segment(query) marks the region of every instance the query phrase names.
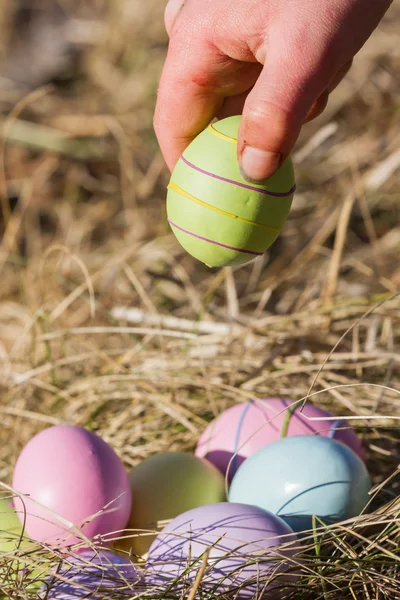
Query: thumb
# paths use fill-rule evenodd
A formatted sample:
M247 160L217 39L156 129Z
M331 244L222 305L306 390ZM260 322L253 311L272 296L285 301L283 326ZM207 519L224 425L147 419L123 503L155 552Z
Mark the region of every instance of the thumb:
M283 64L282 57L269 56L257 81L245 102L238 140L238 157L243 176L249 181L256 182L270 177L279 167L290 153L296 141L303 123L315 103L324 98L330 79L326 75L327 69L322 70L320 63L314 71L301 70L295 60L293 65Z

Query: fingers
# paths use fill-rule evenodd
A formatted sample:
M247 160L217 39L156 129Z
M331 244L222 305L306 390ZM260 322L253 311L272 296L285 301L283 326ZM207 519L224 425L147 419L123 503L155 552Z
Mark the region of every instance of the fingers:
M213 118L219 105L222 101L208 83L210 69L208 64L212 59L210 51L203 47L200 41L193 36L193 31L186 33L181 26L178 35L172 35L186 0L169 0L165 10L164 17L166 31L171 39L166 60L160 81L154 119L154 127L160 147L169 168L172 171L181 154L187 146L208 124Z
M325 90L313 104L307 113L304 123L306 123L314 119L320 115L325 109L327 105L329 96L329 91Z
M253 55L261 64L249 62L240 45L236 51L237 60L230 58L215 46L209 34L213 29L213 21L197 19L197 7L188 0L170 0L165 10L165 25L170 38L168 54L161 77L154 119L154 128L166 161L171 171L188 144L217 116L221 118L243 112L238 144L238 156L243 174L250 181L258 181L268 178L282 163L291 151L303 124L319 115L326 106L329 94L349 70L351 61L339 69L328 50L331 39L312 35L295 35L284 26L272 26L268 37L268 48L257 48Z
M352 65L353 61L349 61L341 68L331 82L328 87L312 105L307 114L304 123L306 123L314 119L324 112L328 102L329 95L339 84L348 72ZM218 119L222 119L230 116L242 114L249 91L243 93L235 96L225 98L224 102L217 115ZM259 72L261 72L262 68L260 64Z
M297 44L290 41L285 49L277 39L275 45L271 40L265 50L258 50L258 58L265 65L256 84L248 96L244 106L238 145L238 156L244 177L250 181L256 182L270 177L290 153L298 136L303 123L316 117L325 109L329 93L339 82L347 72L352 63L347 63L341 69L335 68L334 61L323 48L323 42L310 47L298 40ZM283 32L280 39L284 39Z
M314 102L324 91L326 85L317 85L308 78L307 82L297 73L291 73L289 65L282 65L282 61L274 62L271 56L271 62L268 60L254 88L246 100L239 134L238 149L238 157L244 177L250 181L255 182L263 180L271 176L279 167L291 151L307 114Z
M328 87L328 92L331 93L339 84L347 74L349 71L353 63L353 60L349 60L351 61L346 62L338 71L334 78L333 78Z
M172 38L160 82L154 118L154 127L160 147L169 168L172 171L181 154L189 144L210 122L216 114L223 101L223 97L218 93L218 89L213 86L212 66L213 62L209 49L200 47L189 39L187 45L180 37L179 41Z
M353 61L351 60L344 64L339 70L334 78L333 78L328 87L318 99L314 103L308 112L304 124L314 119L320 115L325 109L328 103L329 95L339 84L346 75L350 69L352 65Z
M231 59L223 53L211 42L202 28L202 24L197 22L189 10L189 4L184 6L185 18L175 17L167 57L160 81L154 119L154 127L161 150L170 170L174 167L181 154L190 143L212 120L218 114L226 98L241 96L254 85L260 72L260 66L256 63L247 63Z

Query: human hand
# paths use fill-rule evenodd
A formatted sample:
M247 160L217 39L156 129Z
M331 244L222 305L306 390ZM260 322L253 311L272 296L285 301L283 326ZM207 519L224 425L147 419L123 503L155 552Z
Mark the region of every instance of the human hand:
M391 4L391 0L277 0L170 0L165 10L165 23L170 39L168 54L161 78L154 120L154 125L161 149L171 171L185 147L216 117L220 118L243 113L237 148L243 176L250 181L259 181L272 175L291 151L304 122L315 117L324 110L330 93L347 73L353 58L369 37Z

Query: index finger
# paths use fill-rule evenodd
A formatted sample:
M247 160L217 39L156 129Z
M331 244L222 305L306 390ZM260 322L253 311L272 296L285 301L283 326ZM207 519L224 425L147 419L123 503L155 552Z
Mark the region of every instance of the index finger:
M188 31L187 37L181 34L177 36L173 35L170 43L167 57L160 81L154 119L154 127L160 147L169 168L172 171L181 154L190 143L212 120L223 102L223 97L216 82L218 55L217 51L198 40L190 36Z

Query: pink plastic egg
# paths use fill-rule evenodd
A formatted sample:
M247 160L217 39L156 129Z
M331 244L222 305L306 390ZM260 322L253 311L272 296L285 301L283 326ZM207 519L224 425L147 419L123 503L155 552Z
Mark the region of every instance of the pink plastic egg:
M211 462L225 475L229 466L228 478L230 482L244 460L265 446L280 439L288 413L288 407L292 405L292 401L274 398L269 399L253 400L230 407L208 425L199 440L195 453L199 457L207 458ZM331 414L320 408L307 403L301 413L301 405L294 411L290 417L286 436L318 434L341 442L348 446L363 459L364 454L360 439L345 421L326 420ZM317 418L322 420L314 421L308 420L308 418Z
M22 522L26 511L26 530L30 537L38 541L68 546L83 540L76 528L81 529L85 536L91 538L124 529L127 523L131 508L131 492L127 475L122 462L114 451L105 441L95 434L83 428L68 425L51 427L41 432L29 441L19 456L14 470L13 485L15 491L25 496L15 498L14 505Z

